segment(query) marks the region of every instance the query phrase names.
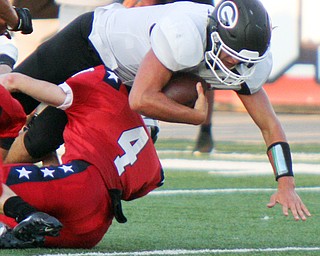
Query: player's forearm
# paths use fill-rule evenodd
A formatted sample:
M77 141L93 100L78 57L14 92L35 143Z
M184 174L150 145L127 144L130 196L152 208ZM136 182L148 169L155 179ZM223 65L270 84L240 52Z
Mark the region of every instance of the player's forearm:
M0 18L4 19L6 22L10 27L14 27L16 26L18 22L18 18L17 14L11 4L8 0L0 0L0 7L1 5L0 12Z
M12 73L7 75L4 79L0 80L3 86L7 88L11 92L20 92L28 95L43 103L56 107L64 103L66 95L62 89L54 84L44 81L36 79L20 74L16 73Z
M202 111L198 109L192 109L177 103L173 100L168 98L162 91L164 87L168 82L172 76L172 72L168 69L159 61L151 49L146 55L141 64L134 81L129 97L129 102L131 109L145 116L163 121L170 122L184 123L197 125L203 123L206 117L207 111Z
M160 92L154 94L146 95L140 95L138 99L132 99L132 93L131 91L129 98L130 107L135 111L141 114L149 117L155 119L167 122L181 123L192 124L197 125L203 123L206 117L206 111L201 111L196 109L192 109L179 104L170 99Z

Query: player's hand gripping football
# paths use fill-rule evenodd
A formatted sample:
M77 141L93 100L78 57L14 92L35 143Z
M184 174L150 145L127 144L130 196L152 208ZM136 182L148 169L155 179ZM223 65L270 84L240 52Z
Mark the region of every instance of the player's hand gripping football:
M293 177L281 177L278 181L278 191L271 196L269 204L267 204L267 207L271 208L273 207L278 203L282 205L282 210L284 215L287 216L289 215L289 208L292 213L295 220L300 220L300 219L304 221L309 217L311 216L310 212L304 204L295 190L294 180Z
M208 108L208 104L203 87L202 86L201 82L198 82L196 85L196 86L198 97L195 103L194 109L198 111L199 113L199 114L203 115L203 122L205 121L207 114Z

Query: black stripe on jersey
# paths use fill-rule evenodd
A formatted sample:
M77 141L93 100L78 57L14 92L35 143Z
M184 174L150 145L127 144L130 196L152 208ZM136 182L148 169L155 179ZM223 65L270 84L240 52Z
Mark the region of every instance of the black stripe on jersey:
M152 24L149 30L149 36L150 36L153 29L156 24L155 22L154 24Z

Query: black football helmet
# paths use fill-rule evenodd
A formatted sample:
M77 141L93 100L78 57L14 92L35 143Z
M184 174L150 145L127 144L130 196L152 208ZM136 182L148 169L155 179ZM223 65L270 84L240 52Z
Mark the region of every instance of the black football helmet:
M266 56L269 48L271 37L271 23L267 12L262 4L259 0L222 0L215 8L214 12L208 16L209 20L207 30L208 35L207 48L205 55L206 62L218 80L222 83L228 85L242 84L245 79L251 76L254 70L254 64L262 61ZM232 71L225 66L218 57L222 50L234 58L240 61L241 68L242 72ZM217 70L222 71L222 75L218 75Z

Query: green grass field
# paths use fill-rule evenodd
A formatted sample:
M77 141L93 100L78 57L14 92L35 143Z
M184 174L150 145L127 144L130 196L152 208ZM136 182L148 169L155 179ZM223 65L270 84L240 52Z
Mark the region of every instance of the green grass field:
M0 255L67 255L71 256L82 255L112 256L137 255L279 255L320 255L320 242L319 238L320 220L320 161L319 144L313 145L294 145L294 152L304 153L299 159L299 163L309 164L311 169L317 169L319 172L311 175L300 174L296 175L296 181L298 192L313 216L305 222L293 220L292 216L287 217L283 216L279 205L272 209L266 207L271 195L275 190L276 186L271 169L269 174L259 175L227 175L211 174L205 170L165 169L166 184L155 192L143 198L130 202L124 202L123 206L128 222L124 224L119 224L115 221L108 232L98 246L90 250L40 249L16 250L0 250ZM177 158L197 160L200 167L202 160L216 160L223 159L229 161L239 160L243 154L249 154L253 157L246 157L244 161L249 162L253 159L259 162L266 162L265 150L263 145L241 145L219 142L216 146L216 154L204 156L194 156L188 151L194 142L186 141L158 141L157 148L161 159Z

